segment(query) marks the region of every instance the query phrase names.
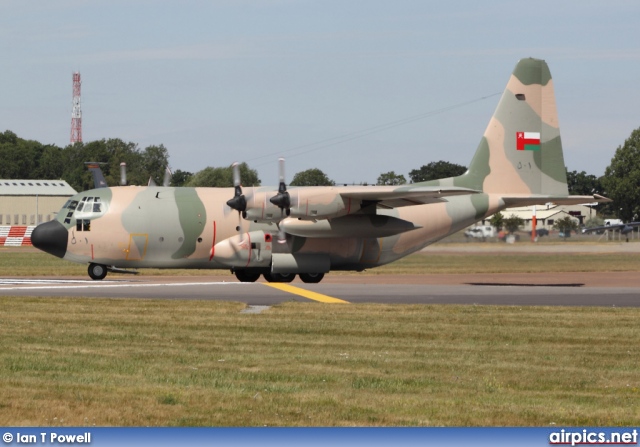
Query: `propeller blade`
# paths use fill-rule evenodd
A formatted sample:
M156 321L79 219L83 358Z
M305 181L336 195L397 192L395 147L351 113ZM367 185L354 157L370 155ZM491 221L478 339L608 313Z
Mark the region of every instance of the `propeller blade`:
M240 238L239 243L242 243L244 239L244 235L242 229L242 218L246 215L247 201L242 191L239 167L239 163L234 162L232 166L233 171L234 197L226 202L229 207L238 211L238 223L237 230L239 233Z
M121 176L120 185L122 186L126 186L127 184L126 165L125 161L120 163Z
M168 166L167 165L165 172L163 182L163 186L166 187L170 186L171 178L172 178L172 174Z
M157 185L153 178L151 177L150 177L148 182L148 186L154 187L157 186Z
M279 225L279 229L277 237L277 242L280 244L285 244L286 242L286 232L285 232L283 227Z
M229 207L236 210L241 214L246 212L247 204L245 196L243 194L240 179L239 165L236 161L232 166L233 170L234 192L234 197L226 202Z
M242 228L242 213L240 212L238 212L238 224L239 240L239 244L243 243L244 241L244 236Z
M285 184L285 159L281 156L279 159L279 181L281 185Z
M279 184L278 193L274 196L269 199L271 203L277 206L281 209L283 216L285 211L287 216L290 214L290 209L291 203L289 194L286 187L285 178L285 159L280 157L279 162Z
M233 183L234 187L237 187L241 185L241 180L240 175L239 166L238 162L234 162L232 165L233 175Z

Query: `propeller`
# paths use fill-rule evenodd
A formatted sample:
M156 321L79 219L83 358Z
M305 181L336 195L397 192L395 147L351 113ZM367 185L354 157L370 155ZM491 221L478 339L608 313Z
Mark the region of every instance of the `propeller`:
M168 166L167 166L165 170L165 172L163 182L163 186L165 187L169 187L170 185L171 180L172 176L172 173Z
M281 221L284 217L284 215L289 216L291 211L291 199L286 187L285 178L285 158L279 158L279 182L278 193L274 196L270 198L270 202L280 208L281 212ZM286 242L286 234L279 222L278 225L279 229L277 242L282 244Z
M166 167L163 180L163 184L161 184L165 187L169 187L172 175L172 174L169 168L170 167ZM157 186L157 184L151 175L148 182L148 186L153 186L153 187ZM125 175L125 182L126 180L126 173ZM121 167L122 169L122 165L121 163Z
M229 207L237 211L238 211L238 230L240 234L240 240L243 241L242 232L242 223L241 221L243 217L246 217L246 213L247 205L246 199L242 191L239 167L239 163L234 162L232 166L233 172L234 197L226 202Z
M121 186L126 186L127 184L126 164L125 162L121 162L120 165L121 178L120 183Z

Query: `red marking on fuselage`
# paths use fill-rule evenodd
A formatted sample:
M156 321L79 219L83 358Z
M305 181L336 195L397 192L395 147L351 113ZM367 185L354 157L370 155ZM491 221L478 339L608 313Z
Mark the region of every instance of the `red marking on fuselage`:
M91 244L91 259L94 260L94 246L95 245Z

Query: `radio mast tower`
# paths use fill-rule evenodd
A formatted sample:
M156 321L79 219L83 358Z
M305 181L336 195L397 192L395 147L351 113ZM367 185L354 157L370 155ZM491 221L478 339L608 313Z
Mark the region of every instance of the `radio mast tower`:
M73 75L73 97L72 106L71 133L70 140L71 144L78 142L82 142L82 123L81 100L80 102L81 94L81 77L79 72L75 72Z

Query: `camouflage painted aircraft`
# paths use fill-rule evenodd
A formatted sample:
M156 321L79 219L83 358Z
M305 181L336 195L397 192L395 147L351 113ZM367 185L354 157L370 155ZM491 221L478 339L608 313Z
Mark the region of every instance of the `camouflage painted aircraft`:
M297 274L303 282L318 282L331 270L363 270L393 262L493 214L506 208L548 203L571 204L608 201L602 196L569 196L552 80L547 64L538 59L523 59L517 64L466 173L457 177L399 186L287 187L281 170L280 186L242 188L236 169L235 188L189 188L121 186L93 189L72 197L53 220L37 227L32 234L33 246L66 260L88 265L89 277L103 279L108 271L143 268L229 269L242 282L254 282L262 275L269 282L290 282Z

